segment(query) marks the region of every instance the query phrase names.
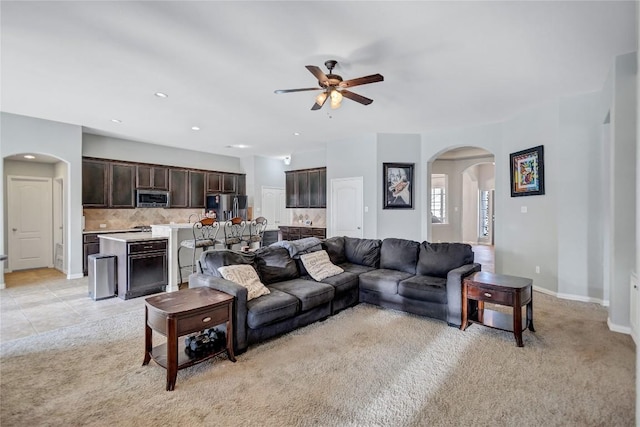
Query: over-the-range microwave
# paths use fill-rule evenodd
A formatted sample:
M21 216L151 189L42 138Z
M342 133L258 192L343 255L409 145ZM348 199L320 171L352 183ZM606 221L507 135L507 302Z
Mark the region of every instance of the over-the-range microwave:
M166 208L170 207L170 197L168 191L155 190L139 189L136 192L136 207L145 208Z

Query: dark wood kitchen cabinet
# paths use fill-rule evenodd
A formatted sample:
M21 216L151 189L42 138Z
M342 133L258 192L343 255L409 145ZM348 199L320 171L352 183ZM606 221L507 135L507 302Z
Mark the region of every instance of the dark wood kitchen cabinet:
M109 184L109 207L116 208L135 208L135 191L134 187L135 177L135 166L131 164L117 163L110 163Z
M188 170L171 168L169 172L170 207L175 208L187 208L189 203L188 184Z
M235 194L236 192L237 180L237 176L235 175L227 174L223 174L222 192L225 193L231 193Z
M246 195L246 175L237 175L237 177L236 194L241 195Z
M189 207L194 208L205 208L205 173L197 171L189 171Z
M215 172L208 172L206 175L206 193L220 193L222 190L222 178L223 174Z
M168 167L156 166L140 164L136 166L136 188L152 189L157 190L168 190Z
M103 208L107 207L108 201L108 188L107 190L108 181L109 163L105 161L93 160L83 160L82 165L82 202L84 207L90 207Z
M326 168L319 168L315 169L290 171L285 172L285 196L287 208L326 208Z
M100 252L100 244L98 236L99 233L88 233L83 235L83 275L86 276L88 275L88 256Z

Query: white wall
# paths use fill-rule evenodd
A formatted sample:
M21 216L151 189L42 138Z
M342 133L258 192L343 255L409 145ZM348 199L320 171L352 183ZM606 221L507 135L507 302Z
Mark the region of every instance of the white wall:
M601 143L600 120L598 116L599 93L592 93L559 100L559 142L556 151L557 155L554 161L559 165L557 184L558 201L556 213L558 238L558 294L563 295L583 295L593 301L602 301L604 297L602 267L603 252L602 248L604 215L603 211L606 204L606 197L600 185L602 166L599 153Z
M420 208L424 198L425 184L419 178L424 167L416 160L420 158L420 134L377 134L377 158L375 165L377 172L376 182L365 182L365 187L373 185L368 191L378 193L379 202L376 208L378 216L376 238L383 239L389 237L401 238L413 240L419 240L419 231L427 218ZM383 182L383 166L384 162L399 163L414 163L413 202L413 209L383 209L383 193L384 189Z
M636 172L636 115L635 108L637 104L636 96L636 53L618 56L614 63L613 97L611 101L611 110L612 172L612 209L611 213L612 233L611 260L611 284L609 318L609 324L612 329L625 330L629 328L629 280L631 271L635 269L636 199L635 201L636 185L634 177Z
M82 199L81 183L82 179L81 163L82 153L82 132L79 126L22 116L2 112L0 116L0 157L4 158L11 155L29 152L45 154L55 157L67 163L68 169L66 178L68 195L66 202L68 215L65 221L65 238L69 245L65 248L68 261L67 275L71 278L82 276L82 237L81 233ZM6 229L4 217L6 198L6 190L4 186L4 162L0 162L0 176L2 180L3 195L1 199L2 207L0 211L3 236L0 240L0 253L6 253L5 238ZM2 275L0 283L4 284L4 279Z
M135 141L83 133L82 142L82 156L128 161L190 168L235 173L245 173L241 166L240 158L213 154Z
M363 206L368 208L368 212L363 213L363 237L368 238L377 238L377 211L383 200L377 195L381 190L377 189L378 180L376 148L377 142L375 134L366 134L353 138L328 142L326 148L327 186L329 190L332 179L354 177L363 177ZM329 196L327 202L327 212L331 212L331 201ZM327 230L331 230L330 215L327 215Z
M247 192L253 195L254 217L260 216L262 189L263 186L270 187L285 188L285 176L284 172L286 167L281 159L276 159L259 156L253 156L254 175L252 181L252 186L253 192L249 192L249 175L247 175ZM324 150L322 154L324 155Z
M297 170L324 167L326 166L327 152L326 148L322 148L313 150L293 153L291 156L291 165L285 166L284 170Z

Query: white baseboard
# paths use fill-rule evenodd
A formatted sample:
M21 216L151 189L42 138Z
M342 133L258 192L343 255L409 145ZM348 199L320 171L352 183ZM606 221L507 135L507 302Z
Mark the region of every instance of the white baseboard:
M72 279L78 279L83 277L85 276L81 273L77 273L75 274L67 274L67 279L71 280Z
M629 335L631 335L631 328L628 326L623 326L612 323L610 318L608 316L607 320L607 324L610 330L614 332L623 333Z
M539 292L562 299L574 301L590 303L595 303L607 307L609 306L609 301L591 297L587 297L579 295L560 293L554 292L546 289L533 286L533 289L538 292ZM630 326L623 326L612 323L610 318L607 318L607 323L608 327L611 331L625 334L632 335Z

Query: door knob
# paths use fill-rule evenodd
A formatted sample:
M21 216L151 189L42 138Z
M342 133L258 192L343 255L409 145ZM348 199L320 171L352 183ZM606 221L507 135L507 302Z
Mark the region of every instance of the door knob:
M357 229L360 230L362 228L358 226Z
M18 230L16 228L12 228L12 231L16 232Z

